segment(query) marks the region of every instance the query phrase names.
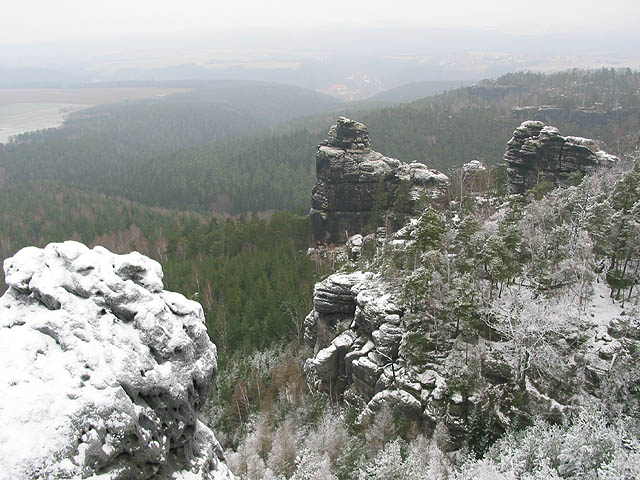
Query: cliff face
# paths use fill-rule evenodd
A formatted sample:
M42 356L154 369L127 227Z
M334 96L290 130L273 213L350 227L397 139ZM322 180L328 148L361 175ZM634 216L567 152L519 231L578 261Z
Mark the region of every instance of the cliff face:
M447 176L416 162L408 164L371 150L367 127L361 123L341 117L329 132L328 139L321 143L316 154L316 168L317 182L312 191L312 206L310 214L315 238L318 242L326 244L343 244L350 236L357 233L368 233L389 220L394 228L399 226L399 218L415 213L416 206L421 198L434 203L444 203L448 181Z
M600 165L607 165L615 162L617 158L600 150L597 144L592 140L579 137L561 136L558 130L539 121L525 121L514 131L513 136L507 144L504 160L507 165L509 192L514 193L522 193L542 182L547 182L553 185L565 184L573 173L578 173L585 175L591 173Z
M90 249L73 241L40 248L26 247L4 262L5 277L9 288L0 300L0 385L2 393L0 407L0 478L84 478L95 474L106 479L182 478L191 474L203 479L233 478L217 456L221 450L211 431L197 419L197 415L206 398L216 370L216 348L208 338L201 306L179 294L163 290L162 271L158 263L139 254L116 255L100 247Z

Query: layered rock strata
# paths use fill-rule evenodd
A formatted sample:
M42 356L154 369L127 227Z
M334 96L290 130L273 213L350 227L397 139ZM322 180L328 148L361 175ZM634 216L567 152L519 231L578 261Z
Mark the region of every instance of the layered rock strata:
M367 126L360 123L340 116L336 124L330 129L328 139L321 143L316 154L316 169L317 181L312 192L312 206L310 214L315 238L321 244L344 244L351 235L358 233L365 234L375 230L379 224L392 222L392 227L399 227L404 216L414 214L420 199L441 205L445 200L449 181L447 176L418 162L408 164L385 156L371 149Z
M75 241L48 245L44 249L26 247L4 262L5 280L9 287L0 300L0 426L0 477L41 479L58 478L145 479L150 478L175 478L227 479L233 478L220 459L222 452L212 432L198 420L198 410L204 403L216 370L216 348L208 338L201 306L179 294L163 290L162 271L158 263L135 252L127 255L114 255L102 247L89 248Z
M507 166L509 193L522 193L543 182L547 182L553 185L566 184L572 174L578 173L582 175L592 173L597 167L614 163L617 158L602 151L594 141L580 137L561 136L557 128L546 125L539 121L524 121L514 132L512 137L507 144L504 160Z

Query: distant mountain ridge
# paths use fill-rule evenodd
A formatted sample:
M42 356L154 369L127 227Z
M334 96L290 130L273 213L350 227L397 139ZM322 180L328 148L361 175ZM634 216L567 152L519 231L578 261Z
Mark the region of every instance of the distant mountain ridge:
M379 93L368 98L363 102L383 102L391 104L404 103L409 103L413 101L443 93L445 91L467 86L471 85L475 82L467 81L446 81L428 80L426 81L414 82L399 86Z
M0 149L0 163L5 181L13 183L47 178L60 183L83 186L156 206L233 214L286 208L292 211L307 211L310 203L306 193L314 182L314 152L326 129L340 114L368 125L374 148L392 157L419 162L446 173L474 159L491 166L501 161L504 141L522 121L522 111L513 108L557 101L566 105L561 116L552 122L566 135L584 135L595 139L603 149L619 156L636 144L628 134L638 130L639 114L619 115L616 105L637 105L640 74L627 70L606 70L590 71L573 70L550 75L520 72L391 107L372 107L365 102L342 104L331 97L295 87L259 82L194 82L208 87L151 101L99 107L79 114L58 131L23 136L18 143ZM582 109L595 105L608 111L593 122L591 115L577 115Z

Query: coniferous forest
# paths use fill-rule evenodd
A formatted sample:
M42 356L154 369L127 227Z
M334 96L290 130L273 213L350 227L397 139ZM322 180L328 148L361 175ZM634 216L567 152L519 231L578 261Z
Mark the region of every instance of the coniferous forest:
M553 74L513 73L404 104L343 103L329 96L295 87L259 82L192 82L190 91L165 97L97 106L72 114L62 127L19 135L0 147L0 259L7 259L25 246L72 240L122 253L137 251L161 263L165 287L202 304L208 335L217 346L218 374L200 418L216 432L232 472L245 479L529 479L636 478L640 473L638 337L640 265L640 176L637 151L640 122L640 73L628 69L572 70ZM451 415L427 425L386 406L363 422L363 405L349 396L312 388L303 365L316 354L305 341L305 318L314 307L314 285L334 273L371 272L400 300L406 323L397 355L406 360L405 370L431 369L439 362L455 371L442 393L444 399L473 397L475 410L465 410L457 436L452 434ZM418 161L446 173L451 179L446 209L423 208L404 230L406 237L371 236L357 259L316 249L309 218L317 146L340 114L367 124L374 150L407 162ZM525 119L540 119L570 135L594 138L602 148L621 158L615 168L571 180L571 185L558 188L543 182L521 196L508 196L502 156L514 129ZM578 357L600 318L591 319L595 307L620 311L616 333L605 333L620 348L605 358L611 367L595 376ZM568 406L557 419L526 410L533 389L547 402L559 401ZM487 382L486 365L492 348L500 348L500 366L510 371L501 382ZM462 166L475 159L488 166L486 176L471 187L464 182ZM503 403L509 403L513 417L504 414ZM452 349L459 354L453 361L445 354ZM0 293L8 287L0 277Z

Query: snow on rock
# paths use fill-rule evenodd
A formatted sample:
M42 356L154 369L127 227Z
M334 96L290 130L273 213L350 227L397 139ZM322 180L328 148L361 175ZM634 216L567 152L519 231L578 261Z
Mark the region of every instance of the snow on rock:
M305 338L316 356L305 363L305 372L311 383L320 390L342 391L351 382L359 394L369 400L375 393L375 387L385 365L397 356L402 333L400 327L402 311L397 307L394 297L386 291L384 283L379 277L370 273L355 272L347 274L337 272L316 285L314 292L314 309L305 321Z
M364 237L360 234L356 234L348 239L346 245L349 259L353 261L357 261L360 256L362 250L363 242Z
M422 409L420 401L415 398L404 390L397 389L395 390L383 390L375 395L360 414L357 419L358 423L366 423L370 422L377 412L386 407L392 410L399 409L402 415L408 418L419 418L422 413Z
M474 174L486 171L487 169L485 165L481 162L477 160L471 160L471 161L463 165L462 169L463 169L464 173L469 174Z
M344 244L351 235L359 233L365 235L376 231L371 221L372 216L386 217L383 213L389 213L386 223L394 229L403 226L405 214L416 214L420 205L419 198L426 197L432 205L446 205L449 177L418 162L407 163L388 157L371 149L368 128L360 122L341 117L330 130L327 139L321 143L316 154L316 183L312 191L312 206L310 214L315 239L322 245Z
M507 167L508 179L508 185L510 193L522 193L542 182L547 182L553 185L567 184L572 174L578 173L584 175L592 173L600 166L609 166L618 161L617 157L602 151L594 140L579 137L567 136L561 136L558 129L538 121L524 121L514 132L512 138L508 141L504 158Z
M90 249L76 241L48 245L44 249L26 247L4 261L5 281L10 286L0 300L0 426L0 478L88 478L113 479L182 478L191 474L203 479L233 478L219 457L223 453L213 434L196 416L204 402L216 370L216 348L208 338L201 306L177 293L163 291L162 270L158 263L135 252L127 255L115 255L100 246Z

